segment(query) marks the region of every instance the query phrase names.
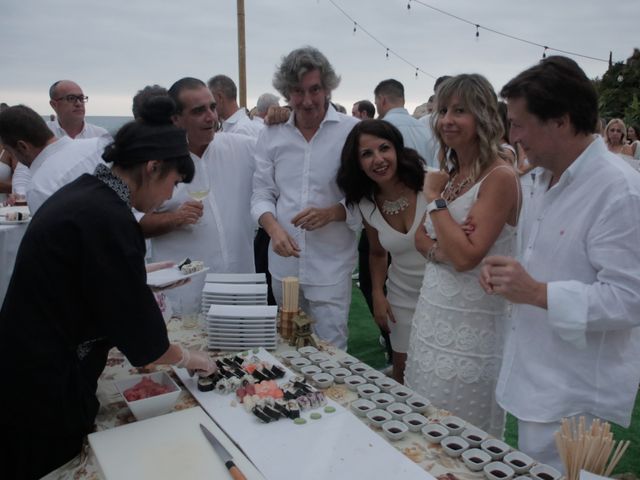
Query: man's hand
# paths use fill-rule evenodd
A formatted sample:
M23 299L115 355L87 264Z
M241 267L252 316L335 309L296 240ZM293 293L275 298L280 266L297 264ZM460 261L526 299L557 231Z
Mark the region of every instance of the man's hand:
M319 208L311 207L303 210L292 218L291 223L295 226L310 231L320 228L335 220L334 215L334 207L324 208Z
M277 254L283 257L299 257L300 249L295 240L278 224L271 228L268 232L270 236L273 251Z
M203 214L203 206L202 202L198 201L191 200L183 203L179 207L175 212L176 224L177 227L181 226L194 224L197 223Z
M285 107L281 107L273 105L268 108L267 113L264 119L264 123L267 125L276 125L281 123L285 123L289 118L291 114L291 110Z
M538 282L530 276L520 263L511 257L499 256L489 256L483 260L480 275L480 284L487 293L501 295L508 300L514 303L534 305L546 309L547 307L547 288L546 283Z

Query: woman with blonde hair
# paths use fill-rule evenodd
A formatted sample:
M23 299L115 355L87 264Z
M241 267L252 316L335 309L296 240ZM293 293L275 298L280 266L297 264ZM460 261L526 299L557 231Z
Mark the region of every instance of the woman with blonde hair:
M615 118L609 121L605 129L604 137L606 145L611 152L620 155L625 155L633 157L634 152L631 145L627 145L626 138L627 131L623 119Z
M501 436L504 424L504 413L495 400L494 391L502 357L503 325L506 303L499 297L486 295L478 283L479 264L487 254L511 255L514 249L515 232L520 202L519 180L515 168L500 157L500 143L504 133L494 91L486 78L476 74L464 74L452 78L443 83L438 90L432 126L440 145L440 171L429 171L425 178L423 193L428 206L424 226L416 234L416 247L427 259L424 279L413 321L404 382L419 393L425 396L435 405L462 417L493 435Z

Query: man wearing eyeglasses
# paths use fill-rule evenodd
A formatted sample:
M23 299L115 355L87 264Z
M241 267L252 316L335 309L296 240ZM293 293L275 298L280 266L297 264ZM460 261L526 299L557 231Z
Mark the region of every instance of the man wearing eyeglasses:
M73 139L107 136L111 139L109 133L104 128L85 122L85 104L89 98L85 96L80 86L74 82L69 80L59 80L52 85L49 90L50 104L56 115L56 119L46 123L57 138L68 136Z

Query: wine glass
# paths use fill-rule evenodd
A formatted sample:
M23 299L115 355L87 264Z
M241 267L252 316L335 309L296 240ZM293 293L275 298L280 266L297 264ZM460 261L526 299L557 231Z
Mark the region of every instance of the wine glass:
M188 195L194 200L203 202L207 198L210 192L210 179L206 165L203 159L194 160L195 172L193 180L186 186ZM204 224L204 214L198 223Z

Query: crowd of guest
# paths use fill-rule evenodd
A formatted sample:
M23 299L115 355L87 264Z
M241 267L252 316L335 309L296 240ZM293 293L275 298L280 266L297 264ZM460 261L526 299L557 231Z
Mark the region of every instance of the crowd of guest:
M57 118L47 123L27 106L6 106L0 114L0 193L11 202L25 197L33 216L24 238L0 316L0 348L6 365L19 356L30 359L14 369L14 378L30 378L53 362L61 363L57 378L69 387L36 396L47 406L38 418L50 421L56 404L74 405L83 412L81 419L68 407L56 433L42 437L37 421L18 405L0 403L0 427L20 441L4 453L41 475L77 454L81 437L90 431L96 409L95 386L110 347L117 346L137 365L155 361L211 371L206 355L169 344L146 284L144 260L157 262L191 257L220 273L267 272L274 302L282 303L282 279L293 275L300 280L300 307L315 320L314 334L346 350L353 270L359 262L361 283L375 322L388 343L393 377L440 406L500 438L507 410L519 419L519 448L542 462L561 466L553 435L563 417L588 416L628 425L640 375L640 174L631 167L640 156L639 127L612 118L600 134L596 91L580 67L569 58L552 56L515 76L497 95L487 79L475 73L439 78L420 119L406 111L404 86L395 79L381 80L372 92L373 100L356 101L349 116L330 99L341 80L326 56L310 46L286 54L274 73L273 86L287 105L283 108L275 94L263 94L251 114L238 105L236 84L227 75L216 75L207 81L185 76L166 89L157 85L142 88L133 99L134 120L112 136L84 120L86 97L78 84L67 79L52 84L48 95ZM189 315L200 310L203 276L167 292L175 313ZM55 282L57 295L41 295L24 311L25 291ZM63 438L46 457L34 460L45 443L54 443L57 435ZM126 305L130 314L115 313L114 304ZM25 341L27 331L39 341Z

